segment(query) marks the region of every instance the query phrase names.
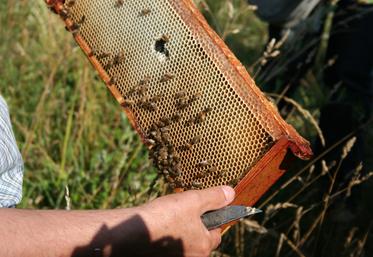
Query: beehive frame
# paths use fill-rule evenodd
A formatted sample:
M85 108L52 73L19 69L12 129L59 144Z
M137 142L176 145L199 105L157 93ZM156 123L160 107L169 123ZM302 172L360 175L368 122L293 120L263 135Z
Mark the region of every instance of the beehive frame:
M160 158L160 147L154 151L153 138L149 134L152 129L157 130L167 127L167 141L172 142L172 151L177 153L179 160L171 167L156 163L166 175L167 179L180 190L229 184L235 187L237 197L233 204L253 205L284 172L283 161L289 149L297 156L303 159L309 158L312 154L309 143L281 118L277 111L257 87L243 66L214 31L209 26L191 0L146 0L142 1L130 0L121 1L115 0L106 1L94 0L47 0L47 4L61 16L69 30L113 95L123 108L133 126L142 138ZM188 101L185 107L179 108L181 91ZM170 175L177 165L178 175ZM139 85L147 87L140 95ZM177 123L171 118L177 116ZM167 157L163 162L170 162ZM168 146L167 155L171 151Z

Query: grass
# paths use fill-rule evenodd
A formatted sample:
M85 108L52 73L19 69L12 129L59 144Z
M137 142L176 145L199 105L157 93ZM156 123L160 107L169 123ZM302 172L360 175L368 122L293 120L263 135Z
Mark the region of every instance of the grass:
M65 188L69 189L72 209L113 208L135 206L164 193L163 181L156 179L156 172L148 159L147 152L132 129L127 119L72 39L65 31L59 19L45 7L44 1L9 0L0 2L0 92L8 102L15 132L25 163L24 197L20 207L44 209L62 209L66 207ZM351 221L351 224L341 223L332 216L349 216L344 201L348 187L336 189L335 178L344 159L339 156L334 167L325 168L322 155L312 163L296 163L294 170L289 172L262 200L265 215L254 220L241 222L224 237L223 244L215 256L315 256L316 251L321 256L364 256L368 256L369 249L371 216L365 212ZM261 59L268 39L267 25L257 19L244 0L196 1L210 23L253 74L260 72L257 60ZM316 72L319 66L305 74L293 99L288 99L290 103L296 103L296 108L286 118L307 138L314 140L321 134L311 124L318 119L321 106L329 100L324 97L324 90ZM371 208L372 191L369 184L361 187L365 194L358 200L359 208ZM372 153L372 130L368 139L368 155ZM364 175L350 180L361 185ZM149 187L156 181L154 189L149 195ZM279 92L273 89L272 96L277 97ZM363 165L369 168L373 167L371 162ZM347 149L347 140L340 143Z

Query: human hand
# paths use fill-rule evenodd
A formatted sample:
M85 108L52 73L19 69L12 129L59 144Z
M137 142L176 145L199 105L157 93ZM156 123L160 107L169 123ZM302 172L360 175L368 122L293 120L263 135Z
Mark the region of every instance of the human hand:
M189 191L177 194L170 195L159 198L141 207L140 208L140 214L149 230L151 241L159 241L166 238L182 242L182 249L175 249L170 246L168 250L166 246L162 248L162 256L204 257L209 256L212 250L216 249L221 241L221 230L219 229L208 231L201 220L201 215L209 211L223 208L233 201L235 194L234 190L226 186L196 191ZM172 251L179 251L183 251L182 255ZM153 256L157 255L155 252Z

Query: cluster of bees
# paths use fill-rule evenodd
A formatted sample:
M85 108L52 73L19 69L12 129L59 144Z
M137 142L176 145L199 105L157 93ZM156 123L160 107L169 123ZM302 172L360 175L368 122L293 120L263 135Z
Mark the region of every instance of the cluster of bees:
M198 144L201 140L201 136L196 136L183 145L177 147L170 141L170 126L175 123L180 122L181 118L179 112L178 112L169 118L165 117L161 118L159 121L152 125L148 133L147 138L145 141L150 150L150 157L156 167L165 178L172 188L181 188L200 189L203 187L203 183L194 180L189 188L183 181L182 175L179 151L187 151L192 149L194 145ZM196 179L202 178L200 175Z
M220 171L207 160L203 160L196 164L197 173L191 185L186 185L182 178L181 164L178 152L190 150L201 141L201 136L197 135L189 141L178 147L171 142L170 130L170 126L181 121L181 116L180 112L186 109L202 97L202 93L198 92L189 96L185 90L180 90L174 97L177 112L171 117L164 117L150 127L145 143L150 150L150 157L156 167L165 178L172 188L199 189L203 188L203 183L199 180L211 174L216 178L224 176L227 172L225 169ZM126 108L138 107L148 111L157 111L159 103L165 95L161 94L150 97L147 91L152 77L147 76L130 90L123 101L122 106ZM124 51L114 54L107 52L101 52L93 47L88 55L90 57L94 56L107 64L103 67L107 70L126 61ZM207 115L212 112L212 108L208 107L184 122L186 127L203 123L206 119ZM70 8L74 6L77 0L70 0L65 4L65 8L61 10L60 15L65 20L71 16L70 12ZM80 28L84 23L87 18L83 15L79 21L73 23L68 29L75 35L79 32ZM174 74L166 73L159 80L160 83L167 83L175 78ZM113 75L108 83L112 86L118 84L118 77ZM160 41L167 44L171 38L167 35L162 35ZM146 16L151 13L150 9L144 9L140 12L140 16ZM119 8L123 6L125 0L116 0L115 7ZM139 100L135 101L130 98L135 95L139 96ZM234 180L229 183L235 185L238 180Z

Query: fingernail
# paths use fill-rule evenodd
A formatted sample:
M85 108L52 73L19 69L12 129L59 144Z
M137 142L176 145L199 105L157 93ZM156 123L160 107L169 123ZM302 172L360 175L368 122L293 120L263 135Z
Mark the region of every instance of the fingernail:
M223 186L222 189L225 195L226 201L230 203L231 202L232 202L235 197L235 193L234 189L228 186Z

